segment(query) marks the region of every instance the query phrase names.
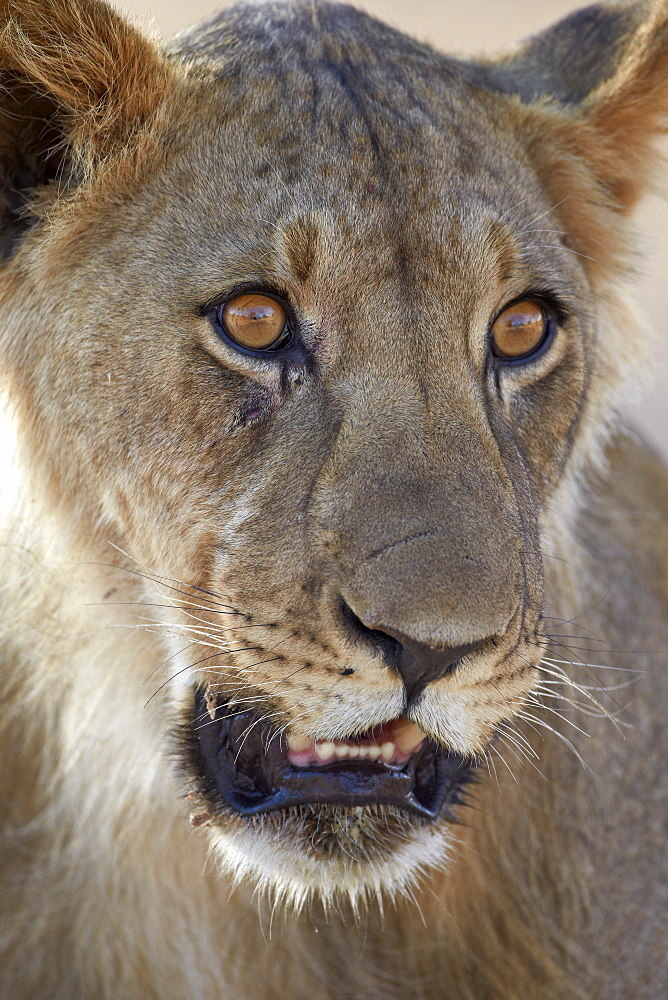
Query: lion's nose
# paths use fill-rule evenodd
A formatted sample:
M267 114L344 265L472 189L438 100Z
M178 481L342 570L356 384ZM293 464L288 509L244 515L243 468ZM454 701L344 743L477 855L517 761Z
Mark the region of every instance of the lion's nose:
M343 601L344 616L348 629L358 641L362 640L376 649L391 669L400 675L404 683L409 700L414 698L429 684L445 676L457 667L460 660L466 655L479 649L485 645L486 640L457 645L440 644L433 646L418 641L396 630L375 622L371 628Z
M485 643L479 642L456 646L448 646L441 648L433 648L424 644L411 640L397 632L393 637L399 642L401 647L394 667L403 679L409 700L416 697L427 685L445 676L453 670L464 656L482 647Z

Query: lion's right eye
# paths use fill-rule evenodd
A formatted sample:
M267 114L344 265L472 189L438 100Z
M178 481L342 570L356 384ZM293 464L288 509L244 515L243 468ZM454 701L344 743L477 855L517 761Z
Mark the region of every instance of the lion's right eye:
M528 299L515 302L502 311L491 327L491 340L492 352L497 358L507 361L516 361L527 360L534 355L546 340L554 323L553 318L544 305L536 300Z
M236 296L217 308L216 316L224 332L235 344L252 351L274 351L285 345L291 336L291 332L285 310L279 302L268 295L256 293L250 293Z

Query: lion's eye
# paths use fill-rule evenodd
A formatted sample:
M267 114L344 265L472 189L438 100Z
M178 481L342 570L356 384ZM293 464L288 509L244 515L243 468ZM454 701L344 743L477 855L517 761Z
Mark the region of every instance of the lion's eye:
M493 353L499 358L511 360L525 358L534 353L541 345L546 337L551 319L543 305L533 300L523 300L513 304L505 309L494 322L491 329Z
M219 319L224 330L231 340L245 348L258 351L275 350L286 342L291 333L288 323L286 313L280 303L266 295L251 293L237 296L225 303L218 311Z

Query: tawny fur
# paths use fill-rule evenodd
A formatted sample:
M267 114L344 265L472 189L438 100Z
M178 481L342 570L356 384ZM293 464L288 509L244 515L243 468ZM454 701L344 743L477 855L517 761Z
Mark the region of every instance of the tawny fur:
M668 482L658 460L622 426L621 406L637 389L648 353L643 324L628 301L634 238L628 214L657 171L653 144L668 120L668 2L598 7L501 60L473 65L445 59L344 6L305 3L244 5L179 38L165 54L101 2L16 2L0 5L3 78L1 330L4 452L2 624L0 993L15 1000L187 1000L303 998L366 1000L659 1000L665 991L665 767L661 755L668 585ZM443 745L481 760L455 818L421 826L383 809L325 810L251 822L215 810L191 772L178 735L191 726L193 688L208 685L263 712L278 727L321 739L344 737L406 712ZM284 369L234 352L212 332L210 306L236 287L269 284L298 309L307 358ZM370 629L379 622L434 648L495 636L409 704L397 672L352 639L338 612L341 594ZM533 291L558 293L569 311L550 351L531 365L486 379L488 325L505 303ZM427 523L442 548L395 545ZM383 552L370 573L360 550Z

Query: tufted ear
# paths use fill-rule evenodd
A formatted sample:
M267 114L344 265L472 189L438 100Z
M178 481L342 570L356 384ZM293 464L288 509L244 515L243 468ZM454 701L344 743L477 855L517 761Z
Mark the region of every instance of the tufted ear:
M572 239L581 253L612 263L624 252L621 238L616 244L614 215L618 220L633 207L655 176L661 161L655 141L668 130L668 0L647 0L635 3L596 4L575 13L536 37L509 56L485 67L490 88L520 97L523 111L520 124L545 187L554 203L563 202L562 214L567 216Z
M133 143L171 91L170 73L157 48L101 0L12 0L0 3L0 248L1 255L8 258L31 222L30 203L37 189L57 179L61 190L81 182L95 167Z

